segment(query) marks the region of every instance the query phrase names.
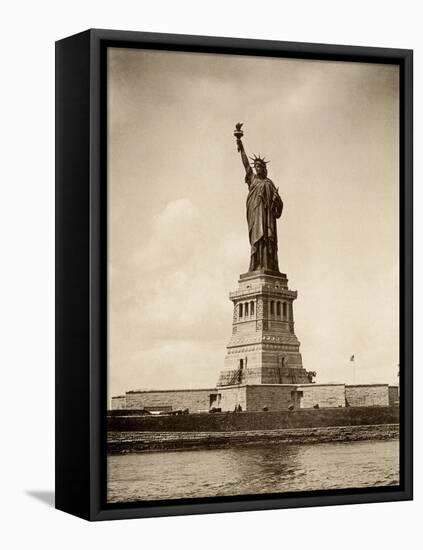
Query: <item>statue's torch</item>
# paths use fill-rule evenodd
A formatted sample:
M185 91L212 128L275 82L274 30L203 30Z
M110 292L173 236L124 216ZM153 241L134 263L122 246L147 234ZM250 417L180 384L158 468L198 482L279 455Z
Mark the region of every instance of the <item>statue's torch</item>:
M238 142L239 141L240 141L244 134L242 130L243 123L237 123L235 127L234 134L235 138L236 137L237 141L238 153L240 150L240 146Z

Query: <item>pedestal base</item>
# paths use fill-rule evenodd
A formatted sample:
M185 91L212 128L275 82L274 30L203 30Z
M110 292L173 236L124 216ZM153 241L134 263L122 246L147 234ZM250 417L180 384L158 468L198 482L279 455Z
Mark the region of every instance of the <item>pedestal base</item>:
M301 355L299 351L300 344L294 332L293 302L297 297L297 292L289 290L287 275L266 270L260 270L240 275L238 290L229 294L234 306L232 337L227 347L224 370L220 374L217 386L240 384L297 384L310 382L307 371L303 368Z

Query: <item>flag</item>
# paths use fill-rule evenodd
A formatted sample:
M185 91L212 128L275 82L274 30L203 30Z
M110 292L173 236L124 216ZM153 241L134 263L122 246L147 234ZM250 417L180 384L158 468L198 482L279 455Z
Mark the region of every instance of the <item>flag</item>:
M350 358L351 363L352 362L355 361L355 355L353 354Z

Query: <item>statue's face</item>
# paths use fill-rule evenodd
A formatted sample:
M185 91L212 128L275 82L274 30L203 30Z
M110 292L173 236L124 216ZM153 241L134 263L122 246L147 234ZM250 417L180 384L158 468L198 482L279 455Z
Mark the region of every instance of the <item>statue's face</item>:
M261 177L265 177L266 173L266 171L265 167L262 163L258 162L257 162L253 164L257 175Z

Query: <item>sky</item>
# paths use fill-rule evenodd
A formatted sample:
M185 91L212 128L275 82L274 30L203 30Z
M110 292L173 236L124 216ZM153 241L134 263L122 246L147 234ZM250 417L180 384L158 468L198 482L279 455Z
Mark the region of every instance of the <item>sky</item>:
M304 367L318 372L316 382L353 382L353 366L357 383L385 382L396 383L399 348L399 74L396 66L371 64L108 48L108 125L109 385L109 397L132 389L213 387L222 368L226 346L231 336L232 306L227 294L237 288L239 274L249 271L249 246L245 207L247 188L233 133L236 122L244 122L244 145L249 155L261 153L269 160L268 170L285 204L278 228L280 270L288 275L290 289L299 291L294 306L295 330L300 341Z

